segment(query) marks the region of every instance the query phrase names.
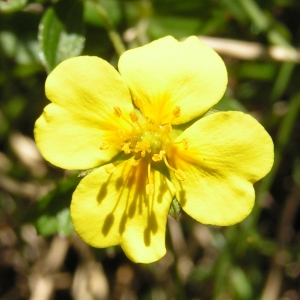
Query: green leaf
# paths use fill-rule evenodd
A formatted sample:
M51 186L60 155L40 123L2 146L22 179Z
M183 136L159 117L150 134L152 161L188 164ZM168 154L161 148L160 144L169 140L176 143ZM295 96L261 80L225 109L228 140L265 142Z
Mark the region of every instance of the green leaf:
M56 215L57 219L57 231L59 235L68 236L72 234L74 230L70 214L70 212L69 208L65 208Z
M200 29L202 24L200 18L193 18L166 16L156 16L150 20L148 32L153 39L160 38L167 35L171 35L178 39L183 38L187 36L197 34Z
M225 96L212 108L215 110L222 111L226 111L230 110L237 111L247 112L247 109L237 100L233 98L226 96Z
M236 296L237 299L253 299L253 293L251 285L251 283L245 273L241 268L237 267L233 267L230 273L230 277Z
M84 19L86 23L96 26L105 28L102 17L100 16L98 10L97 12L97 8L98 2L84 1ZM118 1L114 0L102 0L101 5L106 12L110 21L114 26L119 26L117 25L121 22L122 14L121 8Z
M40 235L44 236L48 236L52 235L57 234L61 236L70 236L74 231L69 208L64 208L55 215L51 215L45 214L43 215L37 220L35 226L36 224L37 231Z
M75 175L73 177L59 181L57 185L51 192L40 199L35 207L33 207L31 213L28 217L28 221L34 223L36 227L39 234L45 236L56 234L66 236L70 235L73 231L73 227L70 215L69 207L71 202L72 195L75 189L78 184L80 179Z
M12 12L19 11L24 8L27 4L28 0L10 0L7 2L5 2L1 0L0 3L0 13L8 13Z
M43 236L47 236L54 235L57 231L57 222L55 216L46 215L42 215L37 221L35 225L38 233Z
M47 10L42 19L40 24L38 37L41 50L41 59L47 70L49 72L55 68L59 63L68 58L76 56L82 52L85 42L83 16L83 3L79 0L61 0L52 7Z

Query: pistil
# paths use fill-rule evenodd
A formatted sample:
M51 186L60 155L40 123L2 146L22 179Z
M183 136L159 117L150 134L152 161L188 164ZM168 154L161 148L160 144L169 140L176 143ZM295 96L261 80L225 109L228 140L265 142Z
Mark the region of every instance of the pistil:
M151 171L152 163L163 161L168 169L173 172L178 180L182 181L186 180L186 175L182 170L173 168L169 163L166 156L167 147L172 143L183 143L183 147L186 151L189 147L188 140L184 139L179 142L172 142L168 135L171 132L172 128L171 124L175 118L180 117L181 110L179 106L176 106L172 113L172 118L171 123L161 125L156 124L154 120L150 119L146 119L145 123L140 123L139 117L135 111L132 111L129 115L130 120L124 116L122 110L118 107L114 107L114 114L119 118L121 118L131 125L132 129L131 135L123 130L118 130L118 135L124 142L122 146L122 150L127 155L131 154L130 162L131 166L135 167L139 164L140 160L146 160L147 164L147 172L148 182L146 185L146 194L150 196L154 193L154 184L151 175ZM115 170L114 164L110 164L105 167L106 172L110 174ZM109 146L107 142L103 141L100 145L100 150L106 150ZM136 99L135 104L140 108L141 103Z

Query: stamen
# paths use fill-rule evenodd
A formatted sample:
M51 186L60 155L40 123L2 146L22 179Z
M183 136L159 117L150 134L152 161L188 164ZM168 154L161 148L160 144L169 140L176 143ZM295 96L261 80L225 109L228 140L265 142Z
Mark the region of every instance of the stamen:
M181 113L181 108L178 106L177 105L173 111L173 114L175 118L179 117Z
M123 140L127 140L131 137L128 136L124 130L118 130L117 132L119 137Z
M178 180L182 181L186 180L186 176L184 172L181 170L179 169L175 171L175 176L176 176Z
M163 158L166 152L167 151L162 150L158 153L160 154L155 154L152 156L152 160L156 162L159 161L161 161Z
M148 124L153 125L155 125L155 120L154 119L150 119L149 117L148 122Z
M171 132L172 128L171 124L166 124L161 127L161 128L164 133L166 133L166 134Z
M146 153L146 152L151 153L150 143L148 142L137 142L134 150L135 153L141 152L141 157L145 157Z
M176 106L172 113L173 115L173 116L170 122L172 124L175 118L178 118L181 114L181 110L180 106Z
M105 171L109 174L113 173L115 171L116 167L112 164L109 164L105 166Z
M184 146L183 146L185 150L188 150L189 146L189 141L187 139L183 139L183 142Z
M114 112L114 114L119 118L123 117L122 118L123 120L131 126L132 126L132 123L126 118L124 116L120 107L115 106L114 108L113 106Z
M188 150L189 148L189 143L188 139L183 139L182 141L174 142L172 143L175 144L181 144L182 142L184 150Z
M137 98L134 98L133 100L136 106L141 109L143 105L142 101Z
M102 150L105 150L109 148L109 143L106 141L102 141L104 142L101 142L99 147L101 151Z
M152 160L156 162L163 160L162 159L160 155L159 154L155 154L152 156Z
M137 122L138 120L139 119L137 114L135 113L137 112L132 111L132 113L131 111L129 115L132 121L133 122Z
M132 150L130 148L130 143L125 143L122 147L121 149L123 150L125 154L127 154L131 153Z
M114 107L114 114L118 117L120 118L122 116L122 112L120 108L121 107Z
M167 167L174 172L176 172L176 169L175 169L169 165L169 164L165 156L164 155L163 159Z
M182 170L178 169L177 170L169 165L169 164L165 156L163 156L163 159L167 167L174 172L176 177L181 181L184 181L186 179L186 175L185 174Z

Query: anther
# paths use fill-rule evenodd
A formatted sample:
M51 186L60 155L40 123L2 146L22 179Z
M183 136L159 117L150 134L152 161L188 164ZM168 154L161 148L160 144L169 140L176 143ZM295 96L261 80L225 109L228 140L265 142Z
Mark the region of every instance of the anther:
M178 106L177 105L173 111L173 114L175 118L179 117L181 113L181 108Z
M166 152L167 151L162 150L158 153L160 154L155 154L152 156L152 160L156 162L159 161L161 161L163 158Z
M123 150L125 154L127 154L131 153L130 144L131 143L126 143L122 146L122 150Z
M155 162L161 161L162 159L160 155L159 154L155 154L152 156L152 160Z
M117 132L119 137L123 140L129 139L128 138L128 134L127 136L124 130L118 130Z
M177 177L178 180L182 181L186 180L186 176L184 172L181 170L179 169L174 172L176 177Z
M135 147L134 152L136 153L140 152L141 156L141 157L145 157L146 153L146 152L151 153L150 143L148 142L137 142Z
M176 170L175 168L171 167L167 160L165 156L163 156L163 159L166 165L169 169L173 171L178 180L183 181L186 179L186 175L185 174L182 170L178 169Z
M112 164L109 164L105 166L105 171L109 174L113 173L115 171L116 167Z
M133 99L133 100L135 104L138 108L142 108L143 105L141 100L140 100L136 98Z
M120 118L122 116L122 112L120 108L121 107L114 107L114 114L118 117Z
M154 119L150 119L149 117L148 122L148 124L153 125L155 125L155 120Z
M187 150L189 147L189 143L187 139L183 139L183 144L184 150Z
M162 128L163 132L166 133L170 133L172 129L172 128L171 124L165 124L167 125L163 125Z
M137 116L136 112L132 111L132 113L131 111L129 115L132 121L133 122L137 122L138 120L138 114Z
M189 143L188 139L183 139L183 140L175 142L172 143L175 144L183 144L183 146L184 150L188 150L189 148Z
M102 142L101 142L99 147L101 151L102 150L105 150L109 148L109 146L108 142L104 141Z

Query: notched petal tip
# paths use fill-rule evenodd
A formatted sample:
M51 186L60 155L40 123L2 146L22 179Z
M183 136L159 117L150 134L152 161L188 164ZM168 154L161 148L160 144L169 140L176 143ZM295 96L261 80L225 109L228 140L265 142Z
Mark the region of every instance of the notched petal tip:
M188 179L180 182L170 173L172 181L177 189L176 197L186 212L201 223L223 226L233 225L243 220L251 213L254 203L255 196L253 183L259 180L269 172L273 163L273 143L271 138L262 126L252 116L239 112L220 112L205 117L196 122L178 137L178 142L186 139L190 141L188 149L176 144L172 145L173 152L177 155L170 158L170 163L185 172Z
M157 124L164 124L172 122L175 124L181 124L189 121L203 114L220 100L226 90L227 82L227 72L224 63L218 54L211 48L203 43L196 37L191 37L180 43L172 37L165 37L144 46L126 51L121 57L119 63L119 69L122 76L128 85L130 89L134 99L138 99L140 104L138 106L149 119L153 119ZM182 112L177 111L175 107L180 107ZM174 109L175 113L176 118L174 118Z
M46 159L55 165L67 169L86 169L96 167L113 158L121 150L118 144L117 130L128 130L129 126L122 118L117 118L115 114L132 112L133 108L131 97L128 88L118 72L107 62L100 58L91 56L80 56L65 60L52 71L47 78L45 85L46 96L52 103L45 107L43 115L37 121L35 127L35 137L39 148ZM109 143L109 149L102 143ZM113 107L117 107L114 115Z

